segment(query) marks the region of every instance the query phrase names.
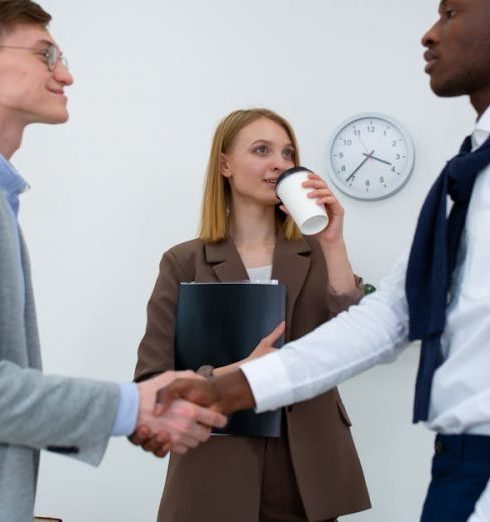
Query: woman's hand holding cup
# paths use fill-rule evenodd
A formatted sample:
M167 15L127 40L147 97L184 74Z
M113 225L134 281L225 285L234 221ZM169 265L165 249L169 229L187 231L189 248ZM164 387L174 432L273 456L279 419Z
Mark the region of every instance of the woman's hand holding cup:
M307 197L311 199L315 199L316 204L324 206L328 217L328 226L315 235L320 241L332 244L343 240L343 231L344 209L336 197L322 178L318 175L314 173L309 173L307 180L302 183L302 187L313 189L308 192Z

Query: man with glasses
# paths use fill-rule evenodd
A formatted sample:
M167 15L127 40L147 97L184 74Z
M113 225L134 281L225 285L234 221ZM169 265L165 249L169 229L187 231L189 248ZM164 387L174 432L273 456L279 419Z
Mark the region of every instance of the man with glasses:
M222 427L227 420L219 414L183 401L175 404L165 415L156 418L153 414L156 392L176 377L176 373L170 372L138 385L132 383L120 384L42 375L41 362L27 250L18 226L19 196L29 187L10 162L10 157L20 148L24 128L31 123L64 123L68 118L65 89L74 82L64 57L46 28L51 18L40 6L30 0L0 0L0 521L32 522L40 448L60 452L94 465L100 463L110 436L131 435L137 428L140 435L156 434L158 438L180 454L209 437L211 427Z

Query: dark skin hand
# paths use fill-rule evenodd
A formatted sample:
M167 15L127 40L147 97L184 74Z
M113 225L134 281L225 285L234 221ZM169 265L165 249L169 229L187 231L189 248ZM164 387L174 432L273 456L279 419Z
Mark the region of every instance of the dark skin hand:
M246 377L241 370L237 370L230 373L205 381L194 382L190 379L178 379L157 393L157 404L155 412L158 415L164 412L174 399L183 398L189 401L202 406L208 407L225 415L228 415L236 411L244 409L253 408L255 404L254 398Z

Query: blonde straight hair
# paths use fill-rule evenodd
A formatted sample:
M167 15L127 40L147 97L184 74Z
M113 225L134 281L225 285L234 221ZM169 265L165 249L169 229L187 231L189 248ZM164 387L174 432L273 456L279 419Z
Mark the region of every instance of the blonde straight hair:
M231 192L228 179L221 175L220 169L221 161L221 154L225 154L230 151L240 130L260 118L265 118L273 121L283 127L289 137L294 148L294 166L299 165L299 155L297 142L293 129L287 120L270 110L262 108L238 110L231 113L220 122L215 132L212 143L206 174L198 237L207 243L215 243L228 238L229 214L231 203ZM284 214L280 209L276 207L276 227L286 240L295 240L301 238L301 232L290 217Z

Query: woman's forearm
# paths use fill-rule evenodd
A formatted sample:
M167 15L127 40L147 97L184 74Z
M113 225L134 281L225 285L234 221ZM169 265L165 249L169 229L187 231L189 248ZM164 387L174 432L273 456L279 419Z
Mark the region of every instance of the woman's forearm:
M342 294L353 290L356 286L356 281L348 256L345 243L342 239L335 243L329 243L319 240L321 246L327 267L329 283L333 291L338 294Z

